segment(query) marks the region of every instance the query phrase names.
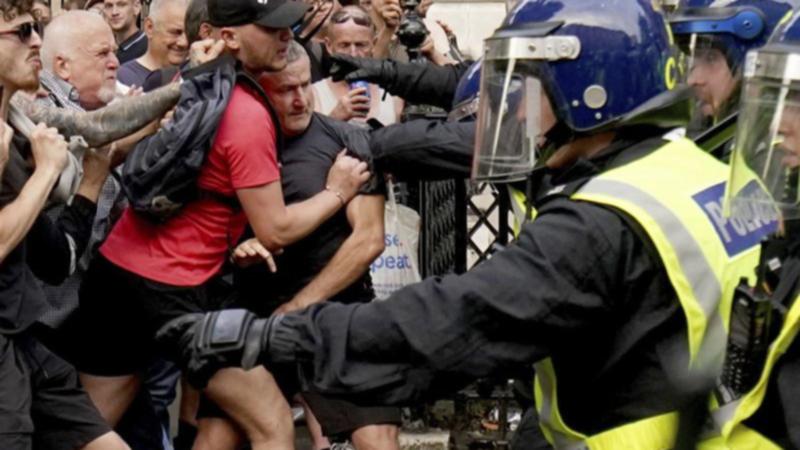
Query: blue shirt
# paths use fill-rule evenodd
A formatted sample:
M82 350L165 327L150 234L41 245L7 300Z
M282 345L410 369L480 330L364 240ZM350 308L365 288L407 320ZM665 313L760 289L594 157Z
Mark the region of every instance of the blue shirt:
M135 86L139 87L143 86L145 81L152 71L141 64L135 59L124 64L119 68L117 76L119 82L127 86Z

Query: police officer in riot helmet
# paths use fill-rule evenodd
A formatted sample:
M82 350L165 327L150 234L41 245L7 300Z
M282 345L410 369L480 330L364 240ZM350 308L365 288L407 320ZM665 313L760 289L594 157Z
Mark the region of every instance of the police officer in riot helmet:
M733 247L724 239L730 227L720 215L728 169L682 136L678 129L689 121L691 98L687 89L677 90L677 59L664 18L651 0L608 0L587 10L585 0L522 0L488 41L483 59L473 174L478 178L504 181L525 180L534 172L546 171L554 188L531 200L537 217L522 226L516 242L465 274L433 278L401 289L386 301L352 305L322 303L301 311L259 320L244 310L233 310L180 317L159 331L159 340L173 348L191 381L201 386L219 367L297 365L304 380L320 392L344 395L362 403L403 403L452 393L473 379L493 375L514 376L536 363L536 405L546 439L555 447L662 449L674 445L679 411L695 395L695 387L716 376L723 360L726 322L733 290L757 263L762 229L744 229Z
M737 292L725 367L715 393L717 408L712 411L714 432L699 448L703 449L774 448L800 448L800 367L800 342L796 339L800 324L800 282L800 202L798 174L800 170L800 27L800 17L796 16L777 29L769 44L748 54L745 65L739 118L726 201L727 214L739 227L771 229L772 235L764 243L762 262L757 270L758 278L757 287Z
M781 21L787 19L791 12L800 2L793 0L687 0L681 4L680 9L670 16L670 22L676 41L685 53L686 81L694 90L697 101L695 115L688 132L693 135L707 129L736 112L741 84L742 67L747 51L758 48L764 45Z

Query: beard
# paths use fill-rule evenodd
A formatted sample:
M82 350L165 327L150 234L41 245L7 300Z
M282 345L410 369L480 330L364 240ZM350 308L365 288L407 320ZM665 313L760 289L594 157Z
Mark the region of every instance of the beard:
M26 48L24 44L14 43L7 43L4 41L0 51L0 84L12 91L20 90L27 91L36 91L39 87L39 81L38 77L41 66L41 61L38 66L34 61L38 58L39 54L38 49Z
M17 81L16 85L19 90L28 91L35 91L39 89L39 85L38 71L32 70L30 73L26 74L28 76L22 76Z
M113 85L111 84L105 85L99 89L97 93L97 97L99 101L106 105L110 103L115 99L116 95L116 81Z

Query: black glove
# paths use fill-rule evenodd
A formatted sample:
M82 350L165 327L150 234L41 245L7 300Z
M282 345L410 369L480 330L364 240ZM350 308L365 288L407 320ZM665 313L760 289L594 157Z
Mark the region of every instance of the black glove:
M258 319L255 315L244 309L230 309L203 314L199 313L188 314L172 320L160 328L156 335L156 341L165 350L168 357L178 362L191 385L199 389L204 388L210 379L218 370L228 367L240 367L247 370L268 359L266 354L269 344L269 335L273 325L283 315L273 316L267 319Z
M397 69L394 61L386 59L358 58L339 54L331 56L332 65L329 72L334 82L343 80L350 82L361 80L380 85L385 88L396 82L397 74Z

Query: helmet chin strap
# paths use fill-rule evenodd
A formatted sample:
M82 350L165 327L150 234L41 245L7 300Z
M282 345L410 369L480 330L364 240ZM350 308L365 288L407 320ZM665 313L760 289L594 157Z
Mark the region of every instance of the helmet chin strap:
M544 142L542 146L537 149L538 153L537 157L540 162L527 177L525 187L525 209L524 222L530 222L536 195L535 193L543 179L545 172L543 166L547 161L557 150L571 141L575 138L575 134L563 121L559 121L544 134Z
M575 132L571 129L562 121L559 121L544 134L544 142L540 148L539 146L537 158L543 166L551 156L552 157L560 148L573 140L577 137Z

